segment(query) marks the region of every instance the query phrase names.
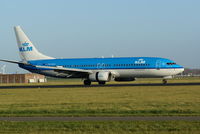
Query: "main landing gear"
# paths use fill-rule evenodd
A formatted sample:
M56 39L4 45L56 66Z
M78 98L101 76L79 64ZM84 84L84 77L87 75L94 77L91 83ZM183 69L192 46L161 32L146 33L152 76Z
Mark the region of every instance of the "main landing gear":
M91 85L91 81L86 79L85 81L84 79L84 85L89 86ZM99 85L105 85L107 83L104 81L99 81L99 83L98 81Z
M99 83L98 81L99 85L105 85L107 83L104 81L99 81Z
M91 81L89 80L84 80L84 85L89 85L87 86L91 85Z
M163 84L167 84L167 80L165 79L162 80Z

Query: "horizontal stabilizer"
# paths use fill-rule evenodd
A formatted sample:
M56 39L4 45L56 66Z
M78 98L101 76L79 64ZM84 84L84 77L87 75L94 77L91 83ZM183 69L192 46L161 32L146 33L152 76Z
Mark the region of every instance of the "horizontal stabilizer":
M33 66L31 64L23 62L16 61L8 60L0 59L0 61L11 63L16 64L20 64L29 65Z

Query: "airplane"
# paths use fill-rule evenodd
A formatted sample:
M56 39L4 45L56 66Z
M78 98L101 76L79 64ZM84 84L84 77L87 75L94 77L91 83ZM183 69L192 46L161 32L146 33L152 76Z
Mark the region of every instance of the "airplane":
M167 79L184 71L184 67L175 63L174 61L165 58L153 57L126 57L94 58L73 58L59 59L47 56L39 52L23 31L20 26L15 26L14 29L19 50L19 54L22 61L17 61L7 60L1 59L0 61L2 61L17 64L21 68L25 69L31 72L53 77L62 78L80 78L84 79L84 85L91 85L92 82L98 82L98 84L103 85L112 80L117 81L133 81L137 78L162 78L165 85L167 83Z

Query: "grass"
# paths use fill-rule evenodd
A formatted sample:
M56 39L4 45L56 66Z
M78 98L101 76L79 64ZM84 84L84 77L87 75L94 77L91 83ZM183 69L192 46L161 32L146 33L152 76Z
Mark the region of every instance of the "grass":
M128 116L145 115L143 116L152 115L196 115L200 116L200 85L194 86L141 86L111 87L90 87L56 88L40 88L32 89L28 88L24 89L0 89L0 116ZM53 85L76 84L80 85L80 79L75 81L61 81L46 83L43 85ZM193 78L191 79L173 79L169 81L170 83L187 82L200 82L200 79ZM160 79L153 79L151 80L145 79L137 81L137 83L157 83L161 81ZM20 85L19 83L14 85ZM32 84L26 84L29 85L34 85Z
M0 116L135 116L140 115L144 116L153 115L181 115L196 115L200 116L200 85L194 86L144 86L106 87L76 87L70 88L70 86L65 88L38 88L30 89L32 88L20 89L0 89ZM73 134L120 134L167 134L200 134L200 121L104 121L88 121L60 122L47 122L43 121L25 122L0 121L0 133L11 134L16 133L24 134L28 133L33 134L66 134L64 133ZM81 80L50 80L50 82L41 84L25 84L26 85L67 85L65 84L74 85L82 85ZM169 80L169 83L200 82L200 78L191 78L187 79L175 79ZM131 83L161 83L160 79L140 79L137 81ZM1 86L19 86L24 84L4 84ZM119 84L115 82L111 82L111 84Z
M26 133L30 133L32 134L37 133L45 134L49 133L52 134L56 133L57 134L62 134L66 133L71 134L84 134L88 133L93 134L130 134L134 133L135 134L158 134L156 133L163 134L199 134L200 130L200 122L184 121L146 121L148 122L142 121L123 121L98 122L94 121L80 122L11 122L1 121L0 124L0 133L19 133L21 134Z

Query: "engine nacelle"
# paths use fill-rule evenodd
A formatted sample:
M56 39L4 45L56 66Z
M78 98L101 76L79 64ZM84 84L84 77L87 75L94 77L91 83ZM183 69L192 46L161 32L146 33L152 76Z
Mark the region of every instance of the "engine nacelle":
M133 78L122 78L118 77L120 78L115 78L115 81L123 82L130 81L135 81L137 79Z
M100 72L93 73L89 75L89 79L90 81L99 82L106 82L110 81L112 76L111 72L102 72L104 71Z

